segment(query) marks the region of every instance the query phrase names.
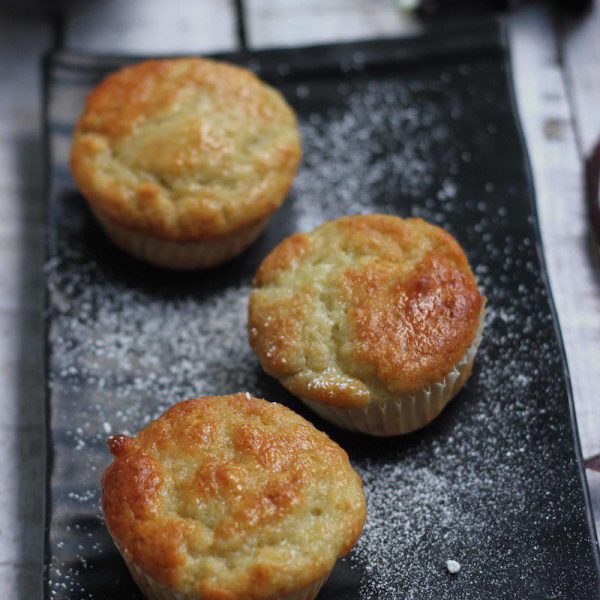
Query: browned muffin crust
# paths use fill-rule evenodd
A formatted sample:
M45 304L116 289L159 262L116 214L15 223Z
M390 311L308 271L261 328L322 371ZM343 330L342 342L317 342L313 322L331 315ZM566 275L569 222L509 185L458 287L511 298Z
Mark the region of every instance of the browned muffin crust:
M261 600L280 597L300 589L326 574L339 556L345 555L358 539L366 515L363 487L344 450L298 415L280 405L253 398L248 393L228 396L196 398L177 404L143 429L136 437L116 436L109 439L109 447L115 458L103 476L102 505L107 526L123 552L152 577L177 591L207 600Z
M149 60L126 67L106 77L90 94L75 130L71 155L71 167L75 180L95 212L123 226L160 239L183 241L218 238L258 222L271 214L283 201L299 164L301 153L295 115L281 95L245 68L202 58L184 58L167 60Z
M419 390L442 379L466 353L476 335L484 302L464 253L452 236L442 229L418 219L405 219L383 215L361 215L345 217L323 224L311 233L294 235L285 240L268 255L257 272L249 306L249 340L266 371L279 379L293 393L303 398L341 407L363 406L372 402L384 401L395 394Z

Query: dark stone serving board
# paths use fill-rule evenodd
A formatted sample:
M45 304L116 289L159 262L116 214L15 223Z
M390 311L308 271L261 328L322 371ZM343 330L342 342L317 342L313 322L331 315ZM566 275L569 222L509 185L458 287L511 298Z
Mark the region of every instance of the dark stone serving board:
M326 431L347 450L367 487L369 518L358 547L337 566L320 599L587 599L600 597L597 545L592 530L562 346L546 283L528 161L515 110L502 26L492 21L415 38L234 54L223 57L249 66L284 92L299 114L305 159L290 194L263 237L246 254L217 270L185 274L164 272L133 261L109 244L91 217L70 176L68 166L69 135L86 93L104 73L132 59L53 54L47 62L47 138L49 154L48 293L48 510L45 582L46 598L109 600L140 597L103 525L99 507L99 477L110 459L103 440L111 433L136 431L174 402L193 396L244 391L289 405ZM434 423L418 433L393 439L378 439L344 432L319 420L262 371L246 340L246 303L252 275L263 257L281 238L343 214L373 211L422 217L449 228L466 250L488 299L487 325L474 374L467 386ZM444 563L451 558L463 566L458 574L450 576Z

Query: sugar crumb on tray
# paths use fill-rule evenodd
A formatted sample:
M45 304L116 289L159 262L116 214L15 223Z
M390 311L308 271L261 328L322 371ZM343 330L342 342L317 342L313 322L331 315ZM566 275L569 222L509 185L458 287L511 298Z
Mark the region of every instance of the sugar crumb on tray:
M460 563L454 560L447 560L446 563L446 568L450 574L456 574L460 571L461 567Z

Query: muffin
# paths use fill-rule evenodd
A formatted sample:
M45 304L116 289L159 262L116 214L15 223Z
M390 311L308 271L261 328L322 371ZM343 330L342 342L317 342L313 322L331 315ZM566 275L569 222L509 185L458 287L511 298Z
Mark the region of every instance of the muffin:
M271 215L284 200L298 167L301 155L298 129L294 113L279 92L262 82L247 69L202 58L183 58L168 60L150 60L126 67L106 77L90 94L75 129L71 151L71 169L76 182L102 227L118 246L137 257L158 266L179 269L191 269L215 266L237 255L259 236Z
M114 459L103 475L102 505L106 524L134 579L149 600L309 600L315 597L339 557L347 553L358 539L365 519L365 498L361 480L350 464L345 451L292 410L242 393L228 396L195 398L175 405L133 437L118 435L107 440Z
M402 434L417 430L432 421L468 379L482 334L484 302L463 250L449 233L422 220L374 214L345 217L325 223L310 233L298 233L286 239L266 257L256 274L249 304L249 340L264 369L322 417L344 428L382 436Z

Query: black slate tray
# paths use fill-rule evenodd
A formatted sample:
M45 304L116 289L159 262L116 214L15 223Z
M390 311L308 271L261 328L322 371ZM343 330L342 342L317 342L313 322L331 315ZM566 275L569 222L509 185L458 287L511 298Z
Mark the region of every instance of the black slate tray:
M416 38L228 55L228 59L248 65L284 91L300 116L305 159L289 198L257 245L230 264L208 272L173 274L146 267L115 250L98 230L68 172L69 135L85 94L104 73L130 60L56 54L47 63L47 137L49 152L48 365L49 480L45 584L46 599L95 599L140 598L102 523L99 508L99 476L110 459L103 440L112 432L134 432L172 403L190 396L243 390L284 403L306 416L346 448L365 481L370 517L358 547L337 566L320 599L421 599L542 598L587 599L600 597L597 544L592 530L562 346L546 284L528 163L516 117L502 28L496 22ZM473 378L437 421L421 432L406 437L383 440L342 432L309 413L276 382L263 374L245 339L246 301L253 272L266 253L285 236L343 214L372 211L421 216L447 227L465 247L489 300L487 327ZM448 558L461 562L461 573L451 576L444 566Z

